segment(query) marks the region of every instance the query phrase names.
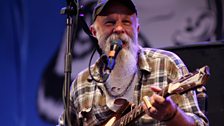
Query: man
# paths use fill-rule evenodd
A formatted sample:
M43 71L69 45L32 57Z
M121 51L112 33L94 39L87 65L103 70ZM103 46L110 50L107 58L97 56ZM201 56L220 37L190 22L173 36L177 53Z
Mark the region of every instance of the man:
M100 59L91 67L90 71L87 69L79 73L71 86L70 96L71 104L72 118L71 118L73 125L87 125L85 126L108 124L108 120L113 116L126 101L136 105L136 106L142 102L143 96L150 96L149 102L153 105L149 108L144 104L143 105L146 114L142 116L133 123L133 125L158 125L181 126L185 126L208 125L208 121L204 114L200 111L194 91L190 91L184 94L165 98L156 93L173 81L178 79L189 73L186 67L179 57L170 52L162 50L149 48L143 48L138 45L138 33L140 29L137 15L137 11L131 0L100 0L95 9L93 15L93 23L90 28L91 32L98 40L98 44L105 54L109 55L112 41L122 41L122 48L116 58L116 64L110 75L104 83L99 83L103 81L102 71L102 60ZM63 125L64 121L63 116L59 120L59 124Z

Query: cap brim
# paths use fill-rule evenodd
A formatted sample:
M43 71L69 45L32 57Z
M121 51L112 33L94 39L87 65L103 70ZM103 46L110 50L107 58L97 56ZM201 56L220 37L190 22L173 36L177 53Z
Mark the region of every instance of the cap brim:
M105 0L107 1L103 0L97 4L94 10L93 15L93 21L95 21L96 17L102 13L104 9L106 9L107 6L112 2L116 1L124 5L125 6L127 6L130 10L134 11L132 12L137 14L137 11L135 6L133 2L131 1L133 0Z

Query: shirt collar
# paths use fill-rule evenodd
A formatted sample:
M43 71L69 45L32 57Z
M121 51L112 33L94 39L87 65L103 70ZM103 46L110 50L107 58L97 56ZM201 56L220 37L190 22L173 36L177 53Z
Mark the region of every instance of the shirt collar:
M138 52L138 66L140 70L146 72L146 73L150 73L152 69L150 65L150 58L147 58L147 54L146 53L142 47L141 46Z

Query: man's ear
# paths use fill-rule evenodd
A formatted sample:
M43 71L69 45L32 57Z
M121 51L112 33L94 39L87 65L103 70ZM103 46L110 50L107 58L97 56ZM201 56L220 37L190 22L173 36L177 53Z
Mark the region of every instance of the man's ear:
M140 31L140 25L138 23L137 30L139 34Z
M92 24L90 27L90 30L93 36L96 37L96 31L94 26Z

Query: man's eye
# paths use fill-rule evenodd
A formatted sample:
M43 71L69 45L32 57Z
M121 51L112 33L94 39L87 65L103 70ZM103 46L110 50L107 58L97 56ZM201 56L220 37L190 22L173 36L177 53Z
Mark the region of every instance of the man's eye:
M112 25L116 23L113 21L107 21L106 20L105 25Z
M132 23L128 20L126 20L122 22L126 25L130 25Z

